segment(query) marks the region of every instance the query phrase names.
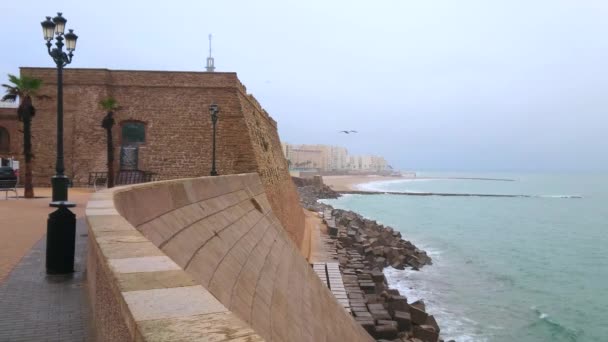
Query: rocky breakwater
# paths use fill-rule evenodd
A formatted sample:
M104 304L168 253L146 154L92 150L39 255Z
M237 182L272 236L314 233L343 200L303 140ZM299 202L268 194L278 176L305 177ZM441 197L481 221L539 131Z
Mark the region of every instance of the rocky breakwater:
M426 311L425 303L421 300L411 303L396 289L390 289L382 269L389 266L399 269L409 268L418 270L424 266L432 264L431 258L423 251L410 242L402 238L401 233L351 211L335 209L328 205L319 203L318 199L340 197L337 193L325 186L306 185L298 188L302 205L307 209L321 213L326 224L338 257L343 280L352 313L355 319L378 341L412 341L435 342L439 341L440 328L433 315L429 315Z

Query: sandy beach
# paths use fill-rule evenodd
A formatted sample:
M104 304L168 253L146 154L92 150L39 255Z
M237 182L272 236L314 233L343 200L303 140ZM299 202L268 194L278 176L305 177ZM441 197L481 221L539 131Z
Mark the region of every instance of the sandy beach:
M394 177L384 176L370 175L366 176L348 175L342 176L323 176L323 180L325 184L335 191L353 191L360 190L358 187L359 185L372 182L383 181L391 181L403 179L407 179L407 177Z

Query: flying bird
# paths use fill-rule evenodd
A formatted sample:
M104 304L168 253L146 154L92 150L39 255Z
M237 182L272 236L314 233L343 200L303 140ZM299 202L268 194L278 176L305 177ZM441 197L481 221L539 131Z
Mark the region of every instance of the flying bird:
M339 133L343 133L347 134L354 133L358 133L357 131L353 130L348 131L346 130L341 130L343 131L339 131Z

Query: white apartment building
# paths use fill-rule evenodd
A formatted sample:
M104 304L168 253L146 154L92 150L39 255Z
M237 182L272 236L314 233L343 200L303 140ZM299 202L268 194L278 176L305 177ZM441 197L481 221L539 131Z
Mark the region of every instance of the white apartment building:
M288 160L291 168L298 169L316 169L320 171L345 171L349 170L356 171L383 171L387 169L387 162L382 156L362 155L349 155L347 149L340 146L302 144L304 145L293 145L282 142L282 149L285 156Z

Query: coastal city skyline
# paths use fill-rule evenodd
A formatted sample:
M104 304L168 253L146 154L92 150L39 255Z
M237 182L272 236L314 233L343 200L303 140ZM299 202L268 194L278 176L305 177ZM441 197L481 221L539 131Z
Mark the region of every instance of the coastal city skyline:
M309 171L319 171L326 172L330 171L343 172L353 171L358 172L384 172L392 170L392 166L382 156L366 154L362 155L357 155L349 154L348 149L342 146L313 144L293 144L282 142L281 147L284 155L288 162L290 169L294 170Z

